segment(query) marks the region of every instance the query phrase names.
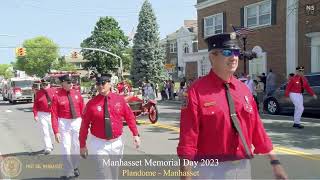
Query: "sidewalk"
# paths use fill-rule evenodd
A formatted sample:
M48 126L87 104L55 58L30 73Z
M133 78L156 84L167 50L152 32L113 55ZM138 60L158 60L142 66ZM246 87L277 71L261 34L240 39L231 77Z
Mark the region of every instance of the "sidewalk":
M293 121L293 116L287 115L280 115L282 114L277 115L273 115L261 112L260 113L260 117L263 119L275 119L287 121ZM158 103L161 104L166 105L164 104L176 105L178 109L183 102L180 100L158 100ZM301 119L302 123L305 122L307 122L320 123L320 118L316 118L302 117Z

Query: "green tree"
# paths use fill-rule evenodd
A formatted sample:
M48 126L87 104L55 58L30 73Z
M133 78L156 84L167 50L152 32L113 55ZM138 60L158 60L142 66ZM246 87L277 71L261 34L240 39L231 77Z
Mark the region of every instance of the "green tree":
M159 82L165 78L166 78L164 68L163 62L164 58L164 52L160 45L159 28L157 23L155 14L149 1L145 0L140 11L139 16L139 23L137 28L137 32L134 37L133 54L133 59L131 71L131 79L136 86L140 79L147 79L153 82Z
M29 75L36 75L40 77L42 77L47 73L49 72L52 66L54 61L58 58L58 47L52 40L48 38L43 36L39 36L32 39L26 40L24 41L23 46L26 50L26 56L22 57L17 57L17 60L15 64L17 69L20 70L24 71Z
M76 66L70 63L67 63L65 59L65 56L63 56L57 59L53 62L52 69L56 70L67 71L76 71Z
M132 64L133 58L133 53L132 48L127 48L123 54L123 66L124 72L130 72Z
M10 78L13 77L13 74L11 70L9 69L12 68L12 65L8 64L0 64L0 76L2 76L6 78Z
M81 44L81 47L94 48L103 49L108 51L119 56L123 59L125 50L128 45L128 37L125 36L123 32L120 28L118 22L114 18L110 17L101 17L98 21L90 37L86 38ZM103 52L94 51L88 50L82 50L82 56L89 61L85 64L85 68L90 68L94 67L101 73L107 73L113 70L113 71L119 68L120 61L116 58Z

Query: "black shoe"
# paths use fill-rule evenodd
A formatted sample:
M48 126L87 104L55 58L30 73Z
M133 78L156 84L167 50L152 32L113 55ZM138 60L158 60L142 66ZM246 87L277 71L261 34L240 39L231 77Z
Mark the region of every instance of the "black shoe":
M44 155L49 155L50 154L52 150L48 149L46 149L43 151Z
M74 168L74 173L75 177L79 177L80 176L80 172L78 168L76 168L75 170Z
M305 127L303 125L299 124L294 124L293 127L299 129L303 129Z

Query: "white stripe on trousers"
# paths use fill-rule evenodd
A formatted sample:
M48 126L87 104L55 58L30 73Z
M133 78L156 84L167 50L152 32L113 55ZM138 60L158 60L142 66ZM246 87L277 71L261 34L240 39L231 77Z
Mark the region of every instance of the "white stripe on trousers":
M301 122L301 117L303 113L304 109L303 100L303 95L300 93L289 93L289 96L295 107L294 114L294 123L296 124L300 124Z
M38 117L41 124L42 134L43 139L45 147L44 149L47 150L52 150L53 148L52 144L53 140L51 138L53 137L53 133L51 123L51 114L47 112L38 112Z
M82 118L70 119L59 118L59 131L61 136L62 148L63 157L64 171L64 175L67 176L73 176L74 174L74 169L79 167L80 159L80 153L79 134Z
M218 162L220 163L216 166L202 166L198 165L195 169L197 170L195 171L199 171L199 176L194 178L195 179L251 179L251 164L250 160L246 159L243 160L235 161Z
M115 139L109 140L102 139L91 135L88 147L88 152L90 156L96 163L96 177L94 178L101 179L118 179L119 169L119 167L115 166L107 166L104 164L106 160L110 159L110 161L118 161L122 158L124 146L122 140L121 136Z

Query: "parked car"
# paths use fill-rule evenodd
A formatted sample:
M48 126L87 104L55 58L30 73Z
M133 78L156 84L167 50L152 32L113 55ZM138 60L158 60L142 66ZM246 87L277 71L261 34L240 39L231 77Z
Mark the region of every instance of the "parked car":
M272 114L278 114L282 112L294 112L294 106L292 102L285 99L285 91L287 83L287 82L283 84L273 93L273 94L264 98L264 109L267 113ZM309 84L314 91L315 93L318 97L319 98L315 100L312 96L305 91L303 94L304 108L304 112L312 112L310 113L320 112L320 72L316 73L314 73L306 74L305 76L309 83Z

